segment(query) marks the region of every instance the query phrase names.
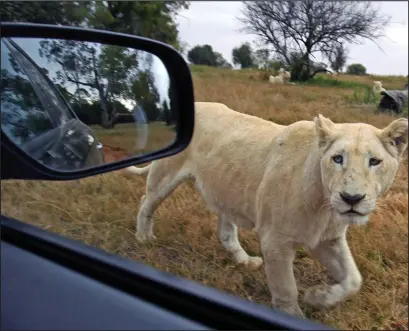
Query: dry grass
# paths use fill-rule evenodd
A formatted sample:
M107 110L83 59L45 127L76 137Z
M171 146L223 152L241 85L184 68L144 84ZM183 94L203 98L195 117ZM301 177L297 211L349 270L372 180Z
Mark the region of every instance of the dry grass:
M172 130L170 126L166 126L165 122L152 122L145 126L137 125L134 123L129 123L117 124L113 129L106 129L96 125L92 127L94 133L98 139L104 146L108 146L115 149L118 148L126 152L130 155L133 155L143 153L149 153L164 148L173 143L176 136L176 132ZM147 135L146 146L142 148L138 148L137 141L143 139L143 130L146 129Z
M209 211L198 193L189 182L182 185L162 204L155 214L157 243L140 245L134 240L135 221L140 199L144 192L145 179L119 171L77 181L48 183L44 182L14 181L2 182L1 189L2 213L101 248L110 252L149 264L159 268L260 303L269 304L270 298L263 269L252 271L233 264L229 254L221 247L216 236L216 216ZM332 309L315 312L307 310L307 315L315 320L343 329L408 329L408 180L406 159L392 188L379 202L379 206L366 227L351 228L348 235L351 248L364 278L364 285L359 294ZM354 92L352 88L306 86L272 86L267 83L249 79L254 72L235 72L224 70L195 70L194 77L196 100L222 102L236 110L285 124L302 119L312 119L318 112L334 120L347 122L364 121L381 128L393 119L385 115L373 115L372 108L346 103L345 96ZM301 251L295 265L295 271L301 290L326 280L327 275L322 267ZM242 230L240 239L245 249L251 254L259 254L259 244L254 234ZM358 81L370 85L373 77L349 77L341 78ZM388 77L391 86L399 86L404 79Z

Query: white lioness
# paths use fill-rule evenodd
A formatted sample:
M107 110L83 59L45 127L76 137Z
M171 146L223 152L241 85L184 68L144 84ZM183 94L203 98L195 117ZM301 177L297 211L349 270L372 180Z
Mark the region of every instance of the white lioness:
M140 175L148 173L146 194L143 198L137 220L136 238L141 242L154 239L152 215L161 202L185 179L192 178L207 204L218 216L218 235L222 244L234 257L237 262L256 267L263 263L262 258L248 255L239 244L237 226L255 230L260 239L273 306L284 311L303 316L298 304L298 293L293 271L293 263L297 247L303 246L328 269L335 281L336 285L321 285L307 290L303 301L315 307L329 307L360 290L362 279L349 249L346 239L346 231L350 224L365 224L375 208L377 198L389 188L395 177L401 157L407 147L408 137L408 119L398 119L382 130L364 123L336 124L320 115L312 121L298 121L287 127L234 111L219 103L197 102L194 136L188 148L179 154L153 162L145 168L128 167L127 170Z

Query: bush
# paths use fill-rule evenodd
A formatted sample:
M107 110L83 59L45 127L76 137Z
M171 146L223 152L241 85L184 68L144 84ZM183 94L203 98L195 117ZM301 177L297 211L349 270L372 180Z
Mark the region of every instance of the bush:
M357 63L356 64L352 64L347 67L347 69L346 73L352 75L366 75L366 67L361 64Z
M349 96L345 98L352 103L359 104L378 104L381 98L380 94L375 94L371 86L367 86L364 88L355 88L354 91L353 95Z

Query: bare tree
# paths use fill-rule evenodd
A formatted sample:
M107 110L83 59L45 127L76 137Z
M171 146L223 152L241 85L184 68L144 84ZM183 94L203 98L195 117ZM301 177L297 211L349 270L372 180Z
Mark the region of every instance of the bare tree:
M346 47L341 43L335 46L335 48L334 52L329 55L329 60L331 69L338 73L338 72L342 71L343 67L345 66L348 58L348 51Z
M368 1L357 2L347 1L318 1L304 0L302 1L258 1L250 2L244 1L244 8L239 19L242 23L244 32L256 35L262 43L271 48L288 65L294 64L294 58L298 58L292 72L292 79L304 81L314 77L316 73L327 70L323 68L315 69L311 68L311 59L317 51L328 58L334 53L336 46L343 42L359 44L363 39L368 39L376 43L377 39L383 36L383 31L390 21L390 17L381 14L378 8L374 8L372 3Z

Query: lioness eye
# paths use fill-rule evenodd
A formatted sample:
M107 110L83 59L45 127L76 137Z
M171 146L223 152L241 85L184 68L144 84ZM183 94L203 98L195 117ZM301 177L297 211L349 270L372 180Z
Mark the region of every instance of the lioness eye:
M342 164L343 162L343 157L340 155L335 155L337 156L333 156L332 158L334 162L338 164Z
M370 166L375 166L379 165L382 161L376 158L370 158L369 162Z

